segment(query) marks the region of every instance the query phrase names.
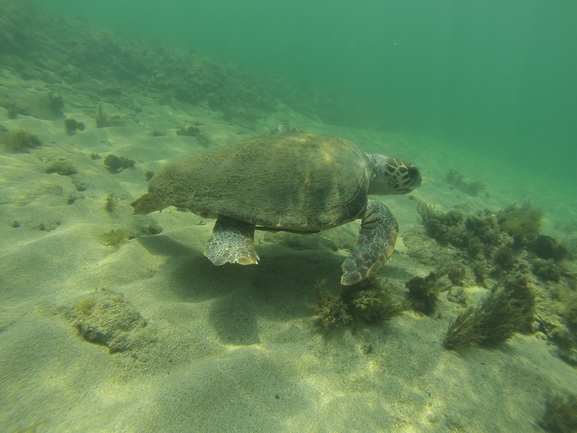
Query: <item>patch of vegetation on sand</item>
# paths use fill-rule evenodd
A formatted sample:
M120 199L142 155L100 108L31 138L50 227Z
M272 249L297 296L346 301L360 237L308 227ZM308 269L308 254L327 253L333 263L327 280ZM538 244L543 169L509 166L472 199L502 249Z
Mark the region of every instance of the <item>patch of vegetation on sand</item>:
M5 131L0 131L0 141L6 150L13 153L26 153L34 148L42 145L42 143L38 136L30 133L21 129L17 129L11 132Z
M388 320L401 313L408 308L405 298L399 295L400 289L389 283L384 283L374 277L352 286L342 286L338 292L334 293L328 288L326 280L319 282L315 287L318 294L318 299L316 304L312 306L314 315L321 328L326 331L336 328L342 324L363 322L368 323L377 323Z
M540 232L544 212L531 202L527 202L520 206L513 204L497 212L493 212L487 209L470 214L466 214L459 210L451 210L445 213L436 211L433 206L414 198L423 228L412 228L412 235L435 239L435 244L426 244L429 252L418 252L432 256L442 255L451 260L448 275L453 285L461 286L449 292L447 299L465 307L450 324L444 341L445 348L452 349L475 345L488 346L506 341L517 332L537 332L550 343L554 353L571 365L577 365L577 298L577 265L571 245L572 239L567 237L561 241ZM468 284L476 283L491 290L484 300L471 306L468 301L463 283L468 280L468 274L476 278Z

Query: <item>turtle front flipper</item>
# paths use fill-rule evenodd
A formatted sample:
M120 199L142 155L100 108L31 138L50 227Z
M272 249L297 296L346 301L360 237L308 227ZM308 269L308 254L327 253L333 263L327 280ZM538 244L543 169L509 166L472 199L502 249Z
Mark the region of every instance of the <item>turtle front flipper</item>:
M213 233L207 244L205 255L211 260L213 264L219 266L228 263L237 263L243 265L257 264L259 259L255 249L253 241L255 228L253 224L248 223L232 218L224 216L219 216L213 229Z
M398 231L398 225L395 218L386 205L377 202L369 201L361 223L361 227L357 241L357 245L351 254L344 262L342 266L343 272L341 279L341 284L346 285L353 285L371 276L390 258L393 253Z

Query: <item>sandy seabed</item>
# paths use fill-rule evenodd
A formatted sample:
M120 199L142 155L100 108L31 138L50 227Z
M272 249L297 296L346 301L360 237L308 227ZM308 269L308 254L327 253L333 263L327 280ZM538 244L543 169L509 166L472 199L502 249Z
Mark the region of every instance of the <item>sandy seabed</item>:
M72 90L66 96L64 114L86 124L86 130L67 134L62 120L42 120L21 115L11 120L6 110L0 109L0 123L8 132L20 129L39 136L43 144L27 153L0 152L0 432L179 432L202 431L298 432L379 431L406 432L541 432L539 424L548 394L577 388L577 371L556 357L540 335L518 335L499 348L446 351L441 344L449 323L461 309L442 295L434 318L407 312L382 324L343 325L328 334L320 331L310 307L316 300L315 285L326 278L329 286L338 287L341 263L354 242L359 225L355 223L315 236L314 247L290 248L258 232L255 243L262 261L256 266L214 266L202 255L213 222L174 208L145 216L133 216L130 203L146 191L146 171L156 171L168 162L255 135L266 134L277 124L288 122L302 130L346 137L368 152L389 153L409 160L421 167L425 182L414 194L444 211L457 207L474 211L488 207L495 210L531 199L547 210L544 231L555 235L555 221L577 221L574 185L539 177L518 167L503 167L489 155L468 153L422 137L330 127L286 110L261 121L255 131L223 121L216 113L184 104L177 109L140 99L141 112L126 115L118 106L103 104L106 113L124 116L126 125L97 128L93 119L99 102ZM411 256L402 244L377 276L402 287L413 276L426 276L431 269ZM445 173L456 166L469 178L488 184L491 196L470 197L451 188L444 180ZM419 224L414 202L404 197L382 197L400 222L400 234ZM135 166L112 174L102 162L109 153L135 160ZM177 127L196 123L212 139L207 146L195 138L175 134ZM2 74L1 86L43 89L43 82L22 81L6 72ZM70 162L76 174L45 173L55 161ZM326 237L339 247L336 251L321 240ZM487 291L475 286L465 288L472 293ZM114 233L130 239L115 242ZM152 130L165 130L165 135L154 136Z

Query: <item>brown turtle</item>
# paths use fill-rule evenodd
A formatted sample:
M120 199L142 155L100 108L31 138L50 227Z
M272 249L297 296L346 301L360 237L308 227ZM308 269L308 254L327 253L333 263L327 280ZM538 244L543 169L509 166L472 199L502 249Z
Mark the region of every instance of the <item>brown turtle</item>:
M314 232L339 226L361 218L361 227L356 247L342 265L343 272L341 284L352 285L374 274L392 254L398 231L397 222L387 206L379 202L368 200L369 195L391 195L406 194L421 185L420 169L411 164L396 158L378 154L366 154L347 139L307 133L283 126L279 134L255 137L165 166L149 183L148 192L131 204L136 212L144 214L161 210L171 205L187 209L203 217L216 219L212 236L208 242L205 254L216 266L226 263L255 264L260 260L253 243L255 229L288 231L301 233Z

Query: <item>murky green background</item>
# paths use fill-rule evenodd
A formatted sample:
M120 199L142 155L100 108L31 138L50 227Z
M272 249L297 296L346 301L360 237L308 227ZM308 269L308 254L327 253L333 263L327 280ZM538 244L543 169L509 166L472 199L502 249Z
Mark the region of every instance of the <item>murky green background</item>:
M449 140L456 146L481 148L514 164L523 164L555 175L577 179L577 2L570 0L543 1L517 0L466 1L458 0L349 1L339 0L222 0L202 1L168 0L101 0L97 2L72 0L41 0L38 5L58 12L84 16L94 23L194 48L212 57L233 62L269 77L287 77L301 84L358 96L374 114L378 125L389 131L417 133Z

